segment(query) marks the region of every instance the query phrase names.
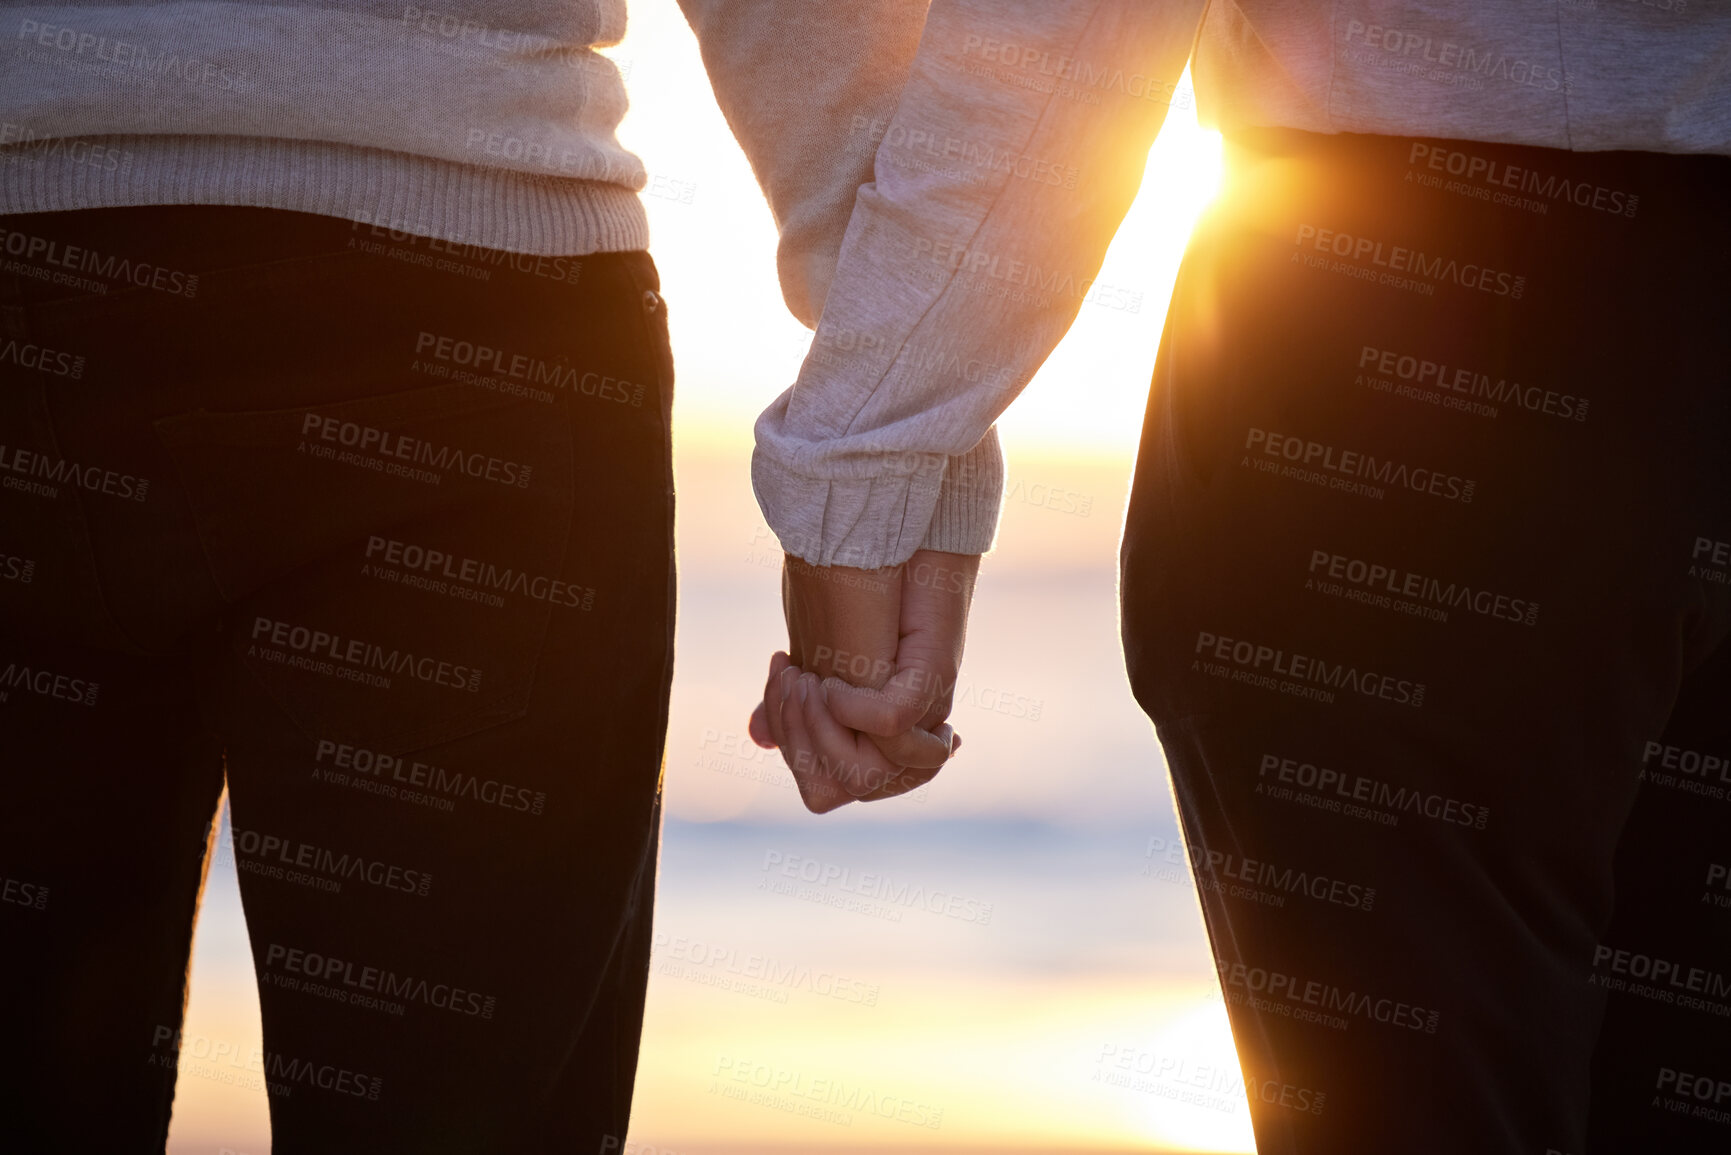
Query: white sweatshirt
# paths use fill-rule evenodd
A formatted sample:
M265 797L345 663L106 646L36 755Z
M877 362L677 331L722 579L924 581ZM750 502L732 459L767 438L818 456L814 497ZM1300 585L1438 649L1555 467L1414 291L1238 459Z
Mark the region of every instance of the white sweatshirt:
M1204 123L1501 141L1579 150L1634 149L1731 154L1731 7L1713 0L1240 0L684 0L720 104L760 179L781 232L779 267L788 307L818 332L797 380L760 419L752 474L765 515L787 549L815 563L874 567L904 560L919 546L978 553L991 544L1003 470L991 426L1071 324L1140 181L1147 150L1191 50ZM566 255L645 248L644 169L613 135L626 103L621 70L592 50L624 34L625 0L281 0L277 2L88 1L8 4L0 18L0 213L146 204L244 204L314 212L506 251Z

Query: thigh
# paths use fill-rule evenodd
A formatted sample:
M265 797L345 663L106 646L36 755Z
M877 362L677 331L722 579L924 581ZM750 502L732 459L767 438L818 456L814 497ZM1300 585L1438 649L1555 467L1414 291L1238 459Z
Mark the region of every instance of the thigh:
M168 1130L191 943L212 819L223 783L221 742L197 704L191 649L116 607L197 595L198 549L158 463L114 440L116 413L104 413L94 442L67 412L147 388L143 372L96 375L92 362L105 357L137 367L138 329L106 319L101 294L31 281L11 261L0 283L0 709L0 940L0 973L11 996L0 1014L8 1035L0 1097L8 1147L23 1150L160 1150ZM85 241L77 214L62 214L46 232L42 218L4 218L8 236L25 235L32 260ZM103 565L103 555L143 545L167 566Z
M1722 234L1723 166L1454 143L1273 134L1242 137L1222 200L1186 258L1157 368L1124 545L1124 641L1133 683L1165 746L1264 1151L1579 1150L1585 1137L1591 1052L1604 992L1592 983L1592 961L1612 909L1611 863L1636 794L1643 744L1664 726L1682 678L1724 626L1684 564L1718 492L1711 480L1726 441L1720 293L1702 261L1677 254L1692 229ZM1515 200L1444 176L1457 153L1463 170L1535 173L1570 195Z
M274 404L175 414L157 422L191 496L214 573L233 600L209 691L226 729L236 861L259 981L274 1149L285 1153L394 1150L473 1152L591 1148L626 1129L646 973L673 620L670 378L664 312L645 256L587 257L578 285L503 272L482 285L442 284L432 298L367 305L364 334L339 314L357 305L336 282L329 305L304 297L296 329L342 336L332 346L385 352L329 365L326 352L283 349ZM330 393L336 373L354 383L341 397Z
M159 1151L167 1136L187 987L188 959L215 809L222 787L222 752L218 738L199 715L189 674L180 664L21 637L0 629L0 784L7 798L0 819L0 978L11 995L1 1016L10 1039L0 1083L8 1148L35 1151Z
M1607 991L1607 1016L1594 1058L1592 1120L1586 1151L1607 1155L1657 1149L1684 1155L1724 1151L1731 1142L1731 644L1722 644L1716 654L1686 678L1667 726L1642 746L1640 791L1616 855L1616 913L1594 953L1593 982ZM1719 567L1697 567L1703 579L1717 584Z

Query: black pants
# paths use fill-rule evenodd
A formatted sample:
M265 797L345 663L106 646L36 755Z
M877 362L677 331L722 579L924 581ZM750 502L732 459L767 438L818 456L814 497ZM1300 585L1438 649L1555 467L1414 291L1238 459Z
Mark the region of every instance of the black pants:
M1165 748L1263 1153L1675 1153L1731 1150L1731 516L1731 160L1569 152L1473 143L1263 132L1231 139L1225 190L1186 254L1157 365L1123 546L1123 636L1132 683Z
M626 1128L645 990L673 624L671 378L664 311L647 254L537 259L408 238L325 218L243 208L148 208L0 218L5 338L0 354L0 848L4 1048L0 1148L19 1151L160 1152L168 1130L192 933L219 794L228 780L239 880L262 1000L264 1050L241 1068L267 1085L276 1153L594 1151Z

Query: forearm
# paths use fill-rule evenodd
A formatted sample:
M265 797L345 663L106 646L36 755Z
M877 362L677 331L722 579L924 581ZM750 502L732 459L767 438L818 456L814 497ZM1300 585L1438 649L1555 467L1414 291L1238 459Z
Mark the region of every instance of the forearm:
M1157 6L1114 0L1059 5L940 0L933 5L901 101L881 130L872 183L859 191L813 347L796 384L759 419L753 472L759 500L785 548L813 562L870 568L903 561L921 546L975 553L990 542L1003 474L990 427L1056 345L1091 287L1108 243L1138 187L1145 159L1194 36L1200 2Z
M851 0L841 5L803 0L679 0L696 36L717 101L753 169L779 229L778 269L786 304L808 327L817 325L859 187L870 182L877 142L871 130L892 116L919 42L927 0Z

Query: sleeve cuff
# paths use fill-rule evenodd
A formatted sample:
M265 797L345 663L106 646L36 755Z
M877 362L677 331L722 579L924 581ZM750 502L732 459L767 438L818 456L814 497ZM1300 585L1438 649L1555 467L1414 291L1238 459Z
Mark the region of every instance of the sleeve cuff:
M765 451L761 441L752 458L753 485L763 514L784 550L814 565L876 569L903 563L920 548L976 554L988 551L994 537L1003 487L1003 461L994 428L967 454L945 457L923 452L895 456L918 465L910 472L866 478L826 479L795 473Z
M949 458L933 515L920 548L960 554L984 554L992 546L999 517L1004 483L1004 463L994 426L972 450L965 454Z

